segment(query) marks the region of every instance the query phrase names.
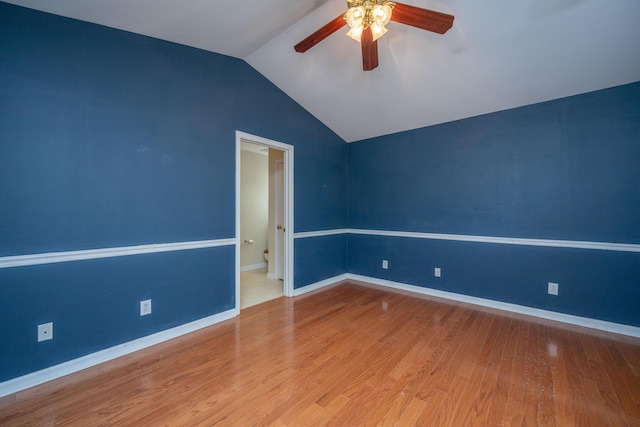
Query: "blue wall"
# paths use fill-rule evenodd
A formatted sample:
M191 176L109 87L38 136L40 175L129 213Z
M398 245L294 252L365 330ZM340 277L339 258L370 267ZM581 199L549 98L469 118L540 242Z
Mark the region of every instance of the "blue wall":
M235 293L234 282L234 246L227 246L199 250L159 253L24 267L0 269L1 294L0 305L0 324L4 327L0 339L1 370L4 380L49 365L59 363L175 326L234 308ZM37 343L35 337L35 324L54 322L54 340ZM152 298L152 314L144 317L139 316L139 301Z
M349 228L471 235L640 244L640 82L610 89L349 144ZM640 326L640 253L533 247L357 235L350 235L348 244L350 272L416 285L583 316ZM559 295L553 298L546 294L548 281L561 283ZM443 278L436 279L433 273L434 266L443 268ZM389 259L389 270L381 270L381 259Z
M349 235L349 269L351 273L444 291L619 323L640 326L640 254L636 253L484 243L358 235ZM547 282L559 283L559 296L547 295ZM381 259L389 260L389 270L381 269ZM434 277L434 267L441 267L442 277Z
M235 130L239 130L295 146L295 231L345 228L347 215L347 146L342 140L243 61L229 57L87 23L0 3L0 256L227 238L235 235ZM232 308L234 304L234 247L227 247L3 269L0 273L0 381ZM303 245L295 245L296 272L306 283L295 280L295 287L325 278ZM321 240L311 249L313 258L324 253L321 265L335 265L345 273L345 255L323 249ZM55 321L54 341L35 343L37 323ZM153 315L138 317L138 301L153 298Z
M332 235L308 238L301 238L295 239L294 274L296 278L295 289L346 273L348 268L348 255L347 250L348 236L345 234Z

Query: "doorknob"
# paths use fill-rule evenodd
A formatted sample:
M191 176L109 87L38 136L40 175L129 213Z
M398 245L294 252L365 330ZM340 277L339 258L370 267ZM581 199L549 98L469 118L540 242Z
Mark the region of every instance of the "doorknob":
M284 233L285 229L282 225L278 225L277 228L278 230L282 230Z

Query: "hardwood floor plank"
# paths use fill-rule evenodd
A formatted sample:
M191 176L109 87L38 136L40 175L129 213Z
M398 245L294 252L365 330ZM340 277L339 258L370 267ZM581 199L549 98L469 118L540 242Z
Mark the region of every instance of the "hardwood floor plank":
M481 356L477 359L477 368L472 374L472 378L481 378L477 388L471 387L468 388L474 391L474 395L470 397L474 404L468 408L466 420L464 422L464 426L486 426L492 399L496 391L499 370L507 340L498 337L508 336L511 320L502 321L498 318L492 316L492 326L490 330L489 337L482 346Z
M574 417L574 411L572 407L571 389L568 383L567 370L565 363L565 353L571 350L566 343L562 341L557 329L549 328L548 334L552 359L550 364L550 368L553 384L553 402L557 426L571 426L576 425Z
M477 317L470 310L462 309L461 316L449 331L429 358L428 364L434 367L429 369L427 381L423 384L416 397L422 400L427 400L435 389L440 389L436 386L442 383L441 379L446 371L453 371L458 368L455 366L448 366L451 359L463 342L462 336L465 336L464 332L459 336L464 327L470 323L469 317ZM446 384L446 390L441 390L447 393L449 384Z
M440 426L439 421L442 411L444 411L443 403L447 397L447 393L437 390L433 392L425 403L425 407L422 413L417 420L416 425L421 426Z
M528 350L524 359L524 399L522 423L523 426L534 426L537 424L539 408L537 400L538 390L538 372L537 368L539 343L539 324L534 324L529 326L529 334L527 342Z
M327 406L323 408L324 410L323 418L319 420L319 424L309 424L312 425L326 425L329 419L333 418L349 401L349 399L342 395L338 395L338 396L327 404ZM292 426L302 425L303 424L291 423Z
M538 360L536 361L537 369L537 383L536 390L537 392L536 399L538 410L537 426L556 426L555 413L555 409L553 399L554 392L555 392L551 367L552 357L552 344L545 324L541 324L538 330L539 334L539 345L537 354Z
M340 409L325 425L338 427L345 426L352 426L362 424L367 425L374 425L379 420L371 420L370 413L375 403L374 396L374 389L365 383L362 387L352 394L347 404Z
M396 426L411 426L415 425L418 418L424 410L426 403L418 399L414 398L400 415L400 416L394 424Z
M575 419L576 425L597 425L594 412L590 407L590 403L587 399L586 389L582 379L590 379L592 373L587 374L585 371L588 366L583 359L584 353L580 347L579 340L573 335L563 329L560 333L564 341L563 345L567 349L564 353L565 358L565 362L564 366L568 381L569 389L569 395L571 398L571 409Z
M388 426L386 427L394 426L401 416L405 409L409 406L410 402L407 404L407 399L405 395L399 394L391 403L386 409L386 411L382 418L378 421L377 426ZM415 399L411 399L412 402Z
M615 342L621 354L622 354L625 359L626 363L630 370L636 377L640 379L640 353L635 346L629 343L628 340L619 340Z
M497 371L496 374L496 382L489 399L489 406L486 418L485 425L498 425L503 421L508 397L509 384L513 367L513 356L516 350L518 321L509 318L508 327L499 335L503 337L509 337L512 339L502 339L503 345L503 350L498 361L496 356ZM470 421L475 422L472 418Z
M456 421L452 421L448 424L454 426L469 425L470 413L476 413L482 410L484 403L479 397L479 391L481 387L483 378L484 378L487 370L486 367L477 367L475 371L469 377L463 376L461 377L467 379L467 384L462 393L456 396L456 400L459 402L475 402L471 405L460 405L454 414Z
M459 416L462 399L461 399L469 383L468 378L457 376L452 379L451 385L442 404L442 409L439 414L439 417L435 425L446 427L453 426L461 426L463 420L459 419Z
M443 361L443 367L435 384L439 388L447 392L455 376L461 376L468 379L471 377L470 373L476 365L477 359L469 357L469 351L473 351L476 357L487 333L485 326L487 326L486 313L471 311L471 314L462 328L461 335L457 341L459 343L456 347L450 346L451 351Z
M0 399L0 422L1 426L54 425L60 426L143 425L235 426L240 425L304 426L334 425L507 426L533 425L582 426L640 426L640 340L472 306L358 283L346 283L294 298L279 298L243 310L239 317L13 395Z
M622 408L627 415L634 418L640 418L640 388L640 379L633 374L633 369L630 369L625 359L621 354L615 344L609 340L598 339L594 341L604 365L608 367L607 372L611 382L615 386L614 390L620 403Z
M516 335L512 339L516 341L516 346L512 362L513 366L509 382L504 419L506 425L515 426L520 426L523 420L525 388L527 387L526 376L526 358L529 351L528 344L530 323L519 321Z
M488 336L491 331L492 317L483 312L484 315L473 323L474 327L469 328L466 332L467 336L464 340L464 344L459 348L450 365L455 367L457 362L460 364L456 374L467 378L471 380L475 373L479 369L483 371L486 366L488 355L492 350L485 346ZM470 360L467 353L474 350L476 356L475 360Z
M385 394L390 397L396 395L396 399L389 405L384 402L375 409L384 415L381 423L385 425L394 425L396 422L393 416L399 416L405 412L412 403L420 388L425 382L430 370L430 363L424 364L427 358L428 352L434 350L433 346L430 347L436 339L430 338L420 340L412 349L419 347L419 351L415 355L410 366L405 369L404 375L400 378L396 378L393 371L387 376L395 381L393 388L389 390L385 390ZM399 363L403 364L407 361L403 359ZM390 398L385 400L391 402Z

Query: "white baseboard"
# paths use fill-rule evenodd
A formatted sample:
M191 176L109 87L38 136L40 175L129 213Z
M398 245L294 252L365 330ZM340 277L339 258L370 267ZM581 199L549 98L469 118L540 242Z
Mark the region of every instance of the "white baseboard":
M230 310L166 330L112 347L35 372L0 383L0 398L26 389L114 359L175 338L232 318L239 314L239 310L235 308Z
M509 303L428 288L361 275L346 273L312 284L294 290L294 297L346 280L353 280L390 288L417 293L470 304L511 312L588 328L640 338L640 327L638 327L578 316L545 310Z
M255 270L268 267L266 262L264 263L262 263L251 265L241 267L240 271L242 271L242 272Z
M340 275L317 282L300 288L294 289L294 293L293 296L297 296L305 294L327 286L333 285L334 284L348 279L348 274L345 273Z
M360 275L348 273L347 278L351 280L355 280L396 289L408 291L481 306L521 314L599 330L640 338L640 327L637 327L594 319L534 308L520 305L492 300L428 288Z

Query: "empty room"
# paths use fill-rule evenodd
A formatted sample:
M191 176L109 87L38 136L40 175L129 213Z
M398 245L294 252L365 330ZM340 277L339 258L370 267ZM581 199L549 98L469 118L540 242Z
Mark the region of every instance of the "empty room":
M261 425L286 426L640 426L640 25L640 1L528 0L524 2L340 0L225 2L219 0L155 1L0 0L0 426L238 426Z

